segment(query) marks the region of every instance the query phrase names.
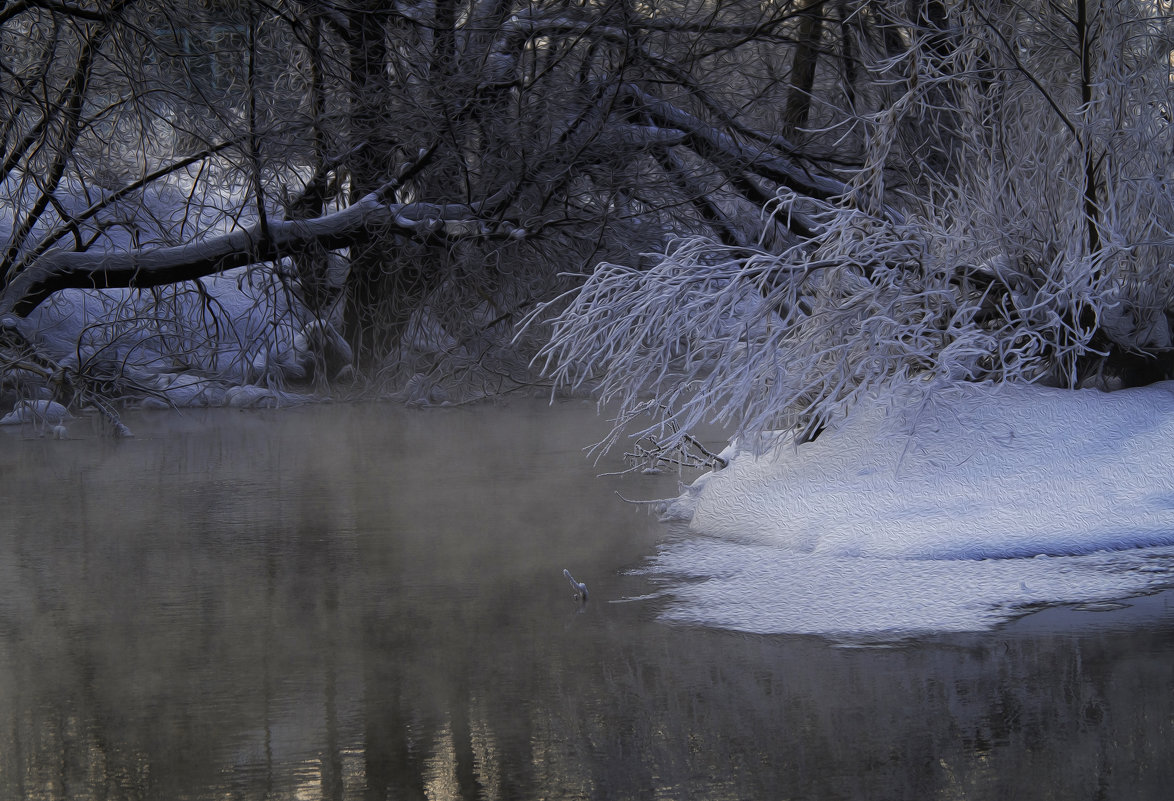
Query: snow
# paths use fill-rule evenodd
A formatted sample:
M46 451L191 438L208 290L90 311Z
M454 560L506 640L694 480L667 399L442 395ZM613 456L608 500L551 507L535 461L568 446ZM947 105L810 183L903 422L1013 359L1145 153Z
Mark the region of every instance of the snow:
M912 387L895 402L863 404L840 426L809 443L780 442L759 457L736 446L727 449L729 468L703 476L668 506L666 515L683 528L658 550L645 571L666 581L666 619L761 633L807 633L848 636L987 629L1039 605L1113 600L1174 584L1174 382L1111 393L1020 385L964 385L925 399Z
M20 425L30 423L40 425L57 426L72 418L63 404L48 400L26 400L17 402L12 411L0 418L0 425Z
M350 362L349 346L330 323L314 320L304 322L271 271L240 268L201 279L199 293L191 283L145 291L118 289L91 290L63 289L37 308L18 325L48 355L73 367L104 362L111 372L126 375L158 394L144 406L215 406L225 404L223 384L266 380L278 385L307 379L314 366L315 350L334 365Z

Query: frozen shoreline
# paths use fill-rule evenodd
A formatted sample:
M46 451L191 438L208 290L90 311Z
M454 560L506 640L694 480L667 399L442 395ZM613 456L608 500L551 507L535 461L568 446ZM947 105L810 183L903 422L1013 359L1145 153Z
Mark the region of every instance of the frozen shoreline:
M1107 600L1148 591L1174 582L1174 408L1174 383L1112 393L1035 387L966 385L929 401L862 407L840 427L798 447L786 442L759 457L731 447L729 468L700 477L668 510L685 530L663 545L646 570L668 580L669 619L748 631L821 633L842 635L985 629L1021 613L1024 607Z

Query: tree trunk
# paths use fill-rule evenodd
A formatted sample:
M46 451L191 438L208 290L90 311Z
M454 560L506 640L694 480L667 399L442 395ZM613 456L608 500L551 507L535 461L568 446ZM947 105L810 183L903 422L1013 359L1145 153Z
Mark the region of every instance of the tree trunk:
M386 23L388 12L378 0L361 0L348 15L351 36L348 42L351 99L350 122L352 154L347 165L351 183L350 189L352 203L383 185L390 177L393 166L394 145L389 136L388 116L392 111L387 75L388 55ZM387 293L395 262L394 255L399 246L395 236L379 230L366 231L350 248L350 267L344 290L343 331L359 368L374 366L388 352L395 339L395 325L390 321L387 307L395 301Z
M799 24L796 47L793 54L790 75L790 88L783 117L782 132L784 136L794 139L800 129L807 125L810 113L823 23L821 8L823 0L809 0Z
M305 12L307 32L306 41L309 73L309 111L312 141L312 175L300 196L291 202L286 211L286 219L311 219L321 216L325 209L328 180L327 165L328 155L324 126L326 111L322 31L322 17L311 7ZM316 243L308 245L307 250L294 256L293 261L297 275L301 301L310 314L317 318L325 317L336 295L328 280L328 252Z

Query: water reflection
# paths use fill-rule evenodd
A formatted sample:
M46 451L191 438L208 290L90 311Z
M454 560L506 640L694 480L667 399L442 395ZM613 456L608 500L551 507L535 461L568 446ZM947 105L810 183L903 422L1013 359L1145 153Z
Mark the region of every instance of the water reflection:
M135 420L136 440L0 440L5 513L0 523L0 798L476 799L575 798L1011 798L1131 798L1160 798L1174 779L1174 621L1168 595L1142 599L1135 610L1045 613L991 634L930 638L886 648L845 648L814 638L756 636L658 624L656 602L610 603L651 592L646 579L626 572L650 553L661 532L650 518L614 498L630 481L590 478L598 471L577 450L603 433L590 405L510 407L409 413L381 407L299 409L276 413L223 412ZM592 601L579 612L562 569L589 583ZM675 476L641 477L647 497L675 492Z

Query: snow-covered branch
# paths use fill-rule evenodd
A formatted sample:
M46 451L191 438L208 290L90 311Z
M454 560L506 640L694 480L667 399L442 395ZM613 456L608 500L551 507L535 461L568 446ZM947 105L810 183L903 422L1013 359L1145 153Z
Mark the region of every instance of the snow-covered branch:
M894 379L926 374L947 378L977 372L979 359L989 354L994 342L976 323L944 272L933 269L916 228L896 225L826 203L812 215L821 232L816 242L794 247L781 254L722 246L701 237L677 242L650 271L640 271L616 265L601 265L555 320L552 337L542 355L554 380L574 387L598 379L603 402L618 401L622 427L652 405L674 410L669 419L676 427L667 444L710 420L730 425L741 431L760 431L804 425L815 431L862 394ZM646 436L660 430L660 424L638 433ZM777 211L785 215L794 197Z
M25 315L51 294L66 288L148 288L195 279L236 267L266 262L301 253L312 246L328 250L349 246L375 232L419 238L438 237L523 238L526 231L510 223L482 220L477 207L463 204L387 203L380 201L380 193L372 193L345 209L310 220L269 220L264 232L259 223L215 237L180 246L116 252L93 252L53 251L41 257L0 291L0 314Z
M1083 276L1037 285L1027 295L1031 273L976 263L951 242L956 233L921 221L898 225L843 206L787 195L775 211L783 216L796 204L807 210L820 232L814 239L780 253L722 245L701 237L676 242L652 269L643 271L612 264L602 264L554 318L551 339L541 354L546 371L561 385L597 385L601 402L619 405L617 424L607 445L634 427L633 436L658 436L659 447L674 447L701 424L717 422L741 434L798 429L801 439L814 437L863 397L910 387L927 393L958 381L1037 381L1087 348L1091 334L1074 323L1071 310L1095 297L1082 289ZM640 429L634 422L655 407L671 410L665 420Z

